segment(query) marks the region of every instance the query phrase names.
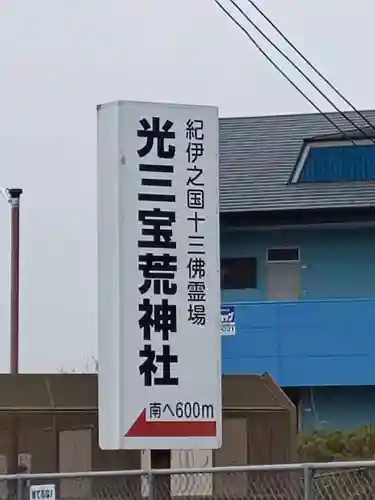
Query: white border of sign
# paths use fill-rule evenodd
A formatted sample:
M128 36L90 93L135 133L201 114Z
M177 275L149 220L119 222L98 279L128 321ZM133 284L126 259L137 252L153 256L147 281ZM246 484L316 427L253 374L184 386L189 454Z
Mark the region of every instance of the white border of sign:
M221 447L221 372L219 220L218 155L218 109L214 107L120 101L98 106L98 161L97 168L98 218L98 326L99 348L99 441L101 449L215 449ZM144 283L144 276L139 267L139 256L145 254L139 242L151 237L143 230L147 227L139 212L157 209L174 214L173 228L174 250L145 249L158 255L170 252L177 262L173 279L178 291L162 298L175 310L176 328L171 327L168 339L154 326L150 338L146 339L145 328L138 324L142 316L140 305L146 295L152 305L161 304L160 292L153 286L142 299L140 288ZM176 385L161 385L167 372L159 358L154 360L158 370L148 381L140 369L147 342L158 356L168 341L168 349L179 358L171 368L169 380L174 379ZM168 129L176 135L169 135L158 150L157 139L144 157L140 152L147 142L146 131L154 127L155 116L160 131ZM169 179L170 189L150 187L144 180L148 174L150 178ZM204 271L192 281L192 259L204 259ZM193 235L193 229L203 241L202 255L195 256L190 238L199 238ZM169 193L169 199L157 204L149 199L156 194ZM192 218L198 209L201 222L198 230ZM203 171L199 181L190 187L192 177L199 171ZM173 166L173 171L161 173L160 166ZM153 174L145 172L145 165L153 165ZM197 317L204 314L204 322Z

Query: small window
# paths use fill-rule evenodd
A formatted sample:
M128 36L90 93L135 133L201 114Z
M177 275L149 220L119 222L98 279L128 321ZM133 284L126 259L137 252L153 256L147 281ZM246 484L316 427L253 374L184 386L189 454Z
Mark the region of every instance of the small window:
M299 262L300 258L300 253L298 248L271 248L267 250L267 262Z
M221 260L221 289L249 289L257 287L257 262L256 258L251 257L249 258L225 258Z

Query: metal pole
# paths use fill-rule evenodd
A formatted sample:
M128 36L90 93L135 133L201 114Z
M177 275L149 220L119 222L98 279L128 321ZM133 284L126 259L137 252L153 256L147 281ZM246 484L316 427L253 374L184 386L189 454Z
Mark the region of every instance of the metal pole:
M150 491L152 500L171 500L171 479L170 475L161 475L153 474L153 469L171 469L171 450L151 450L151 473L152 481L150 481L150 487L153 489Z
M314 470L311 466L307 465L303 468L303 478L304 492L303 496L304 500L313 500L314 498L314 487L313 482Z
M20 197L23 191L17 188L6 189L6 196L11 208L11 270L10 301L10 372L13 376L19 373L19 264L20 242ZM11 475L18 472L19 433L19 423L17 415L12 418L10 432L10 457L8 471ZM10 488L10 494L13 499L19 494L19 489L17 484L13 483Z
M11 206L11 292L10 315L10 332L11 336L10 343L10 374L19 374L19 274L20 234L20 197L22 193L22 189L13 188L8 190L9 198L9 202Z

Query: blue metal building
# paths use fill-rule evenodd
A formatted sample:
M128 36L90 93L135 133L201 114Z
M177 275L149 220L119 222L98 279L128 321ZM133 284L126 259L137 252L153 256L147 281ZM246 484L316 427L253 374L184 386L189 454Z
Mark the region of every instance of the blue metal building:
M340 135L323 116L314 114L222 119L220 125L220 161L222 302L235 312L235 334L223 336L223 373L270 373L290 395L299 406L302 425L306 428L349 428L375 422L375 222L375 130L365 127L362 119L353 113L346 114L363 129L367 140L338 114L333 113L329 116L346 134ZM367 111L364 115L375 124L375 111Z

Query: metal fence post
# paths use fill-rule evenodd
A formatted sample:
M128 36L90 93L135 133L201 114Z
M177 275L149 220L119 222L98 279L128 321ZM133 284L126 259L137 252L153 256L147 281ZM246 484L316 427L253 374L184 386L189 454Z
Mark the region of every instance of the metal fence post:
M304 486L304 500L314 500L314 469L310 466L306 464L303 470Z
M17 483L17 500L25 500L26 496L25 495L25 486L26 481L20 478L18 478L16 479Z
M148 490L148 500L154 500L154 478L152 470L150 470L147 472Z

